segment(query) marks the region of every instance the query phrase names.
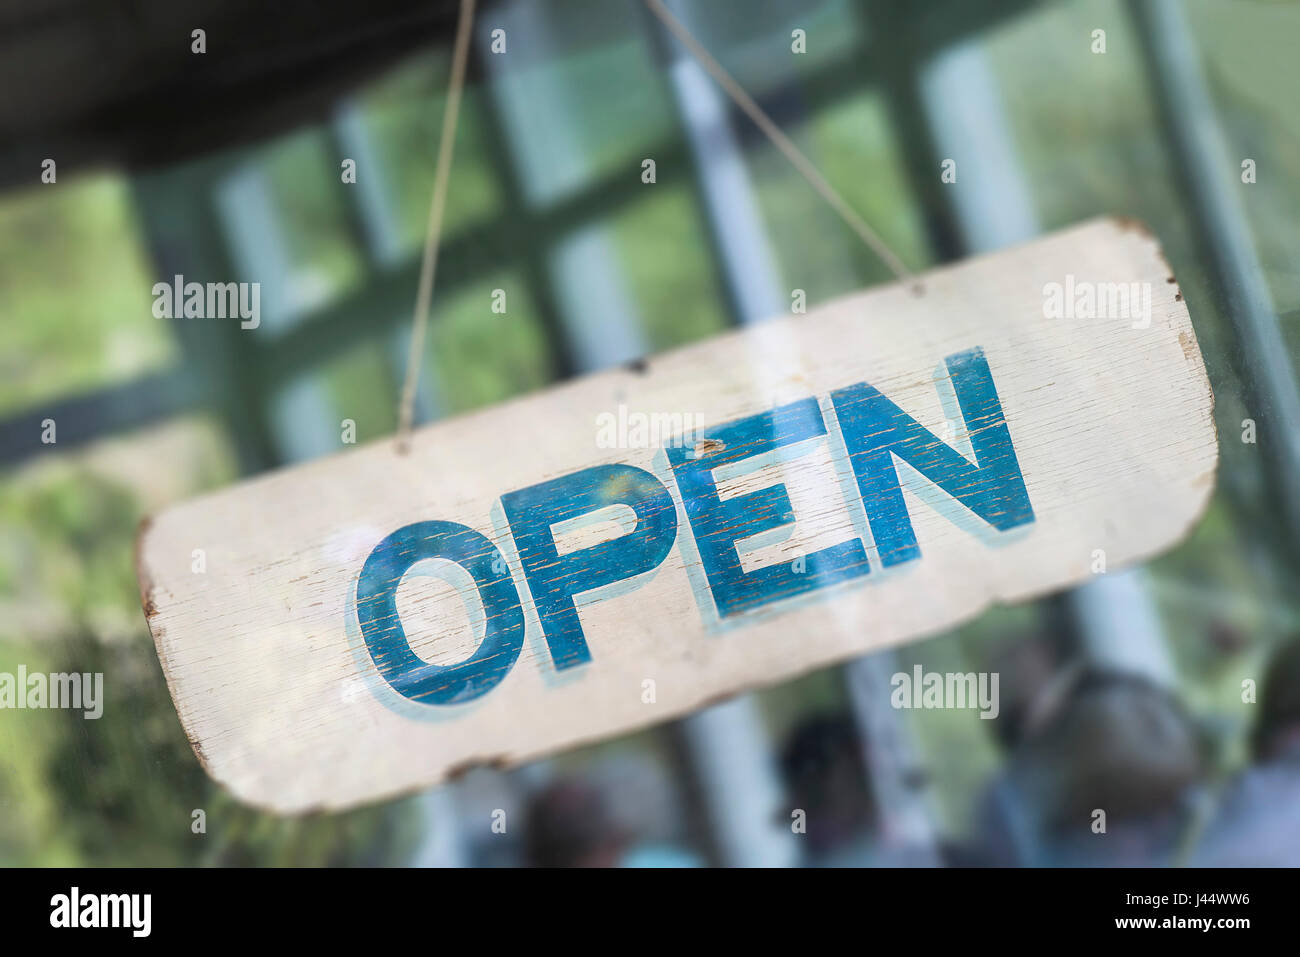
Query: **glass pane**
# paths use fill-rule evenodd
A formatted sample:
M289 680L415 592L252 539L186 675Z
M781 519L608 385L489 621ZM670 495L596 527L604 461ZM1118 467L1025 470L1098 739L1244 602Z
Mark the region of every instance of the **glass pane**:
M692 205L694 197L687 183L656 184L643 200L614 218L614 228L622 265L635 306L650 346L657 351L699 340L729 325L699 213Z
M786 129L834 188L904 261L920 269L929 259L919 217L911 199L884 106L877 92L861 92L832 104ZM752 174L767 222L769 238L777 254L783 277L789 289L804 289L810 308L833 297L893 278L885 265L861 242L776 149L750 135Z
M136 228L129 189L120 176L77 177L0 196L0 374L0 413L13 412L40 402L131 379L141 373L163 367L176 356L169 330L152 313L154 279L147 251Z
M549 348L524 282L515 273L503 272L440 299L434 309L430 324L427 362L435 372L435 380L443 409L449 413L465 411L541 387L552 378ZM494 311L494 303L503 304L504 312Z
M380 169L358 172L378 179L397 228L398 248L413 256L424 246L450 63L449 57L443 52L413 58L367 88L358 98L365 128L373 142ZM445 237L451 237L470 224L480 222L499 211L501 203L499 186L484 137L482 94L477 85L466 89L461 109L443 228Z

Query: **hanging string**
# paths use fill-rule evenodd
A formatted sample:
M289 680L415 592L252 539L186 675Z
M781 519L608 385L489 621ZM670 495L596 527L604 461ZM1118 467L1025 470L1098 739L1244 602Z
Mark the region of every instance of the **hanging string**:
M409 440L435 276L448 182L452 160L476 0L461 0L446 106L444 112L426 240L420 274L404 383L400 402L398 420L398 451L403 454L409 450Z
M895 275L902 282L914 281L913 275L881 238L848 204L834 189L811 162L737 82L694 37L687 28L667 8L661 0L645 0L647 7L686 48L735 103L783 154L812 187Z
M446 196L474 16L475 0L461 0L447 99L440 140L430 212L398 418L398 452L409 451L409 442L434 282ZM660 0L645 0L647 7L681 43L847 225L866 244L900 281L913 283L916 290L921 288L903 262L827 181L814 165Z

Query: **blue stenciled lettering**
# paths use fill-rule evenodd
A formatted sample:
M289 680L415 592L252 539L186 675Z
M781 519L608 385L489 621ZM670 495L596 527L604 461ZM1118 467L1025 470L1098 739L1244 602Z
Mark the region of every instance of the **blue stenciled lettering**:
M524 636L524 618L517 591L509 571L492 541L468 527L447 521L427 521L404 526L381 541L367 557L358 582L356 608L361 631L368 650L381 676L402 696L426 704L450 704L469 701L486 693L503 679L519 656ZM486 635L470 658L448 667L426 663L411 650L397 611L396 594L402 579L412 566L427 559L446 559L464 568L473 579L483 604L487 625Z
M985 522L1002 532L1034 521L1034 515L992 376L981 349L977 348L948 357L945 362L976 459L974 465L869 384L862 383L834 391L831 396L870 528L885 567L920 558L921 553L902 493L894 458L905 462Z
M502 496L502 502L555 667L560 671L591 660L574 599L575 595L636 576L659 566L675 541L677 522L675 507L668 490L649 472L627 465L606 465L583 470ZM627 505L636 515L636 525L630 533L560 557L551 527L612 505Z
M827 434L817 400L809 398L703 432L698 449L717 448L699 455L692 449L666 448L719 616L727 617L870 572L862 540L855 538L808 555L800 574L788 562L743 572L736 542L796 521L785 485L778 484L724 500L720 498L712 471Z
M356 611L366 646L381 676L402 696L422 703L442 705L473 700L498 685L519 656L525 633L524 611L510 571L496 546L478 531L447 521L426 521L403 527L382 540L367 557L358 580ZM981 348L948 356L944 363L974 457L972 462L865 381L833 391L830 397L842 442L882 566L891 567L922 557L902 489L898 463L906 463L915 491L936 490L937 504L962 523L969 517L1002 533L1034 522L1034 514L1000 400ZM660 567L677 538L677 509L669 490L651 473L624 463L591 467L503 495L501 502L554 667L562 672L592 659L576 601L600 589L599 599ZM870 574L870 559L862 539L854 537L791 562L744 571L737 544L795 522L788 489L781 483L723 499L717 483L771 461L790 461L806 454L816 440L833 440L816 399L808 398L697 433L694 447L669 443L664 450L718 615L725 618ZM407 571L424 559L445 559L468 571L486 612L486 633L470 658L448 667L425 663L411 649L396 610L396 592ZM594 522L609 508L635 517L622 535L560 555L556 528Z

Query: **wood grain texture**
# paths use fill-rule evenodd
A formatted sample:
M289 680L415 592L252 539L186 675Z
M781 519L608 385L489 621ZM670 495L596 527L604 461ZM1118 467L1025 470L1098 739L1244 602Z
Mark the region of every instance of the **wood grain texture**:
M1019 602L1090 579L1095 550L1104 549L1108 570L1156 554L1187 534L1212 495L1218 454L1212 395L1186 306L1154 239L1138 226L1105 219L926 275L923 295L893 284L653 358L640 370L613 370L417 431L405 457L384 441L256 479L174 507L144 525L139 544L139 575L145 611L181 722L207 771L242 800L283 811L344 807L435 783L474 763L509 764L678 716L726 696L954 626L996 602ZM870 547L871 573L719 622L677 486L658 449L600 449L595 417L618 410L699 414L710 427L814 396L826 412L830 434L796 458L718 480L723 496L785 483L797 518L789 537L741 555L746 572L870 534L830 416L829 393L865 381L969 458L969 438L950 426L936 386L944 358L978 347L988 361L1033 511L1033 522L1006 532L976 528L907 486L903 492L922 557L887 569ZM525 588L526 635L518 660L496 687L464 704L422 705L397 695L379 674L360 633L355 600L361 568L377 543L404 525L434 519L463 523L495 542L522 586L521 564L500 503L501 495L593 465L627 463L660 476L677 505L677 538L660 566L628 589L577 605L592 660L557 672ZM478 645L465 602L435 578L410 574L398 590L397 604L412 650L424 660L452 664ZM1081 282L1150 284L1150 325L1126 317L1053 319L1044 315L1044 287L1069 277ZM607 524L565 531L563 553L621 532ZM206 573L191 571L193 549L206 553ZM655 703L644 701L645 681L654 681Z

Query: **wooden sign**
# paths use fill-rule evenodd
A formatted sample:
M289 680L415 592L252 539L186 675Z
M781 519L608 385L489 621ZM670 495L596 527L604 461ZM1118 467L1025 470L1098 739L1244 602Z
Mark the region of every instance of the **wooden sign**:
M1217 450L1211 391L1185 304L1154 239L1134 225L1100 220L1030 244L926 274L922 293L898 284L844 297L804 315L782 318L417 431L405 456L388 440L254 480L178 506L145 523L138 550L143 605L181 721L207 771L245 801L285 811L336 808L432 784L474 764L505 765L679 716L732 694L959 624L996 602L1024 601L1158 553L1190 531L1214 489Z

